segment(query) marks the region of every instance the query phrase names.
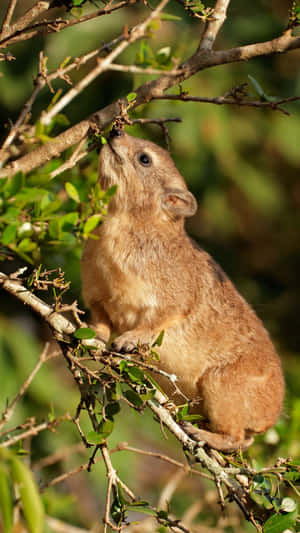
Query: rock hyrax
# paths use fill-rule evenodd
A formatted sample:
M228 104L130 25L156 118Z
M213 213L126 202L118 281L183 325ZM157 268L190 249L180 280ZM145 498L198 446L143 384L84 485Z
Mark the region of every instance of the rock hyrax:
M201 413L208 422L204 429L194 429L194 436L219 450L228 451L247 446L252 442L252 435L263 432L274 424L281 411L284 393L284 382L280 362L269 336L262 323L225 274L208 253L198 247L184 232L184 219L194 214L197 207L195 199L188 190L184 180L166 151L152 142L130 136L121 129L113 129L108 143L101 150L99 162L100 183L104 189L116 183L119 189L109 205L108 213L103 223L96 231L97 240L88 240L84 249L82 261L83 296L92 313L92 321L101 339L108 342L113 331L117 336L112 344L116 351L131 351L138 343L151 344L161 331L165 331L163 343L159 349L160 357L159 365L163 370L177 375L179 389L193 401L194 411Z

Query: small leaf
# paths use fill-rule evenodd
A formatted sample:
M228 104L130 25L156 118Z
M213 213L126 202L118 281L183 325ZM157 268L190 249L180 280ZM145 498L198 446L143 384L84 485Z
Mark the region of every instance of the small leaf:
M152 347L157 346L159 346L159 348L162 344L165 332L165 330L163 330L159 333L158 337L157 337L152 345Z
M142 406L144 402L136 392L132 390L129 390L125 391L124 395L130 403L137 407L141 407Z
M134 511L140 513L152 516L157 516L157 514L155 511L148 507L142 505L138 505L135 503L131 504L129 504L127 505L127 509L134 512Z
M67 191L68 196L76 202L79 203L80 201L79 193L78 192L76 188L72 183L68 182L65 185L66 193Z
M93 444L99 444L111 434L113 430L114 424L115 423L111 420L104 420L100 425L98 432L92 431L88 433L86 437L88 441L89 442Z
M17 232L17 225L11 225L6 227L2 235L2 244L5 246L11 243L15 240Z
M165 13L161 13L160 18L161 20L168 21L177 21L182 20L182 18L172 14L163 12Z
M297 510L293 511L295 512L284 514L275 514L270 517L265 523L263 527L263 533L281 533L290 528L294 526L297 516Z
M128 102L132 102L136 99L137 93L133 92L129 93L127 96L127 100Z
M96 228L100 223L102 219L102 216L98 214L95 214L88 218L84 225L84 226L83 230L84 234L88 234Z
M22 172L17 172L11 180L7 182L3 190L5 197L9 198L15 196L16 193L21 189L23 182L23 176Z
M73 229L77 222L79 216L77 212L70 212L60 218L60 225L63 231L70 231Z
M95 331L93 329L89 328L80 328L75 331L74 336L78 339L91 339L95 337L96 335Z
M105 407L105 414L107 418L112 419L113 419L114 416L120 412L121 408L120 409L120 404L117 402L109 402Z
M266 97L265 93L260 85L255 78L250 75L248 75L248 77L257 93L258 93L259 97L264 100Z
M41 498L35 481L33 477L32 473L26 465L16 457L11 459L12 471L12 475L14 482L18 484L20 496L23 507L24 514L28 529L30 533L42 533L44 528L44 510Z
M144 374L142 370L138 367L130 367L129 365L127 372L132 381L144 381Z
M28 238L23 238L25 239L22 239L18 246L18 250L22 252L30 252L37 248L37 243Z

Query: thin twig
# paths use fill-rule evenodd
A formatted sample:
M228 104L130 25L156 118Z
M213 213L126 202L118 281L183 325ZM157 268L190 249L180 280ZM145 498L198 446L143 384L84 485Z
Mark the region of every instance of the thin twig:
M46 421L38 425L32 427L28 430L22 433L8 439L0 443L0 448L6 448L14 444L19 441L29 437L35 436L41 432L47 429L52 429L57 427L61 422L66 421L70 421L72 420L71 416L67 413L61 417L56 419L52 421Z
M41 367L44 363L46 361L49 347L49 343L46 343L45 347L41 353L37 362L34 368L20 388L16 396L12 402L7 406L5 410L2 414L2 417L0 421L0 429L9 421L13 414L17 404L25 393L32 382L35 376Z
M143 22L138 24L130 31L127 39L123 41L104 58L98 59L98 65L85 76L61 98L58 101L47 113L42 114L41 119L41 123L45 125L49 125L54 116L60 112L64 108L76 97L94 80L102 73L105 72L112 63L116 57L120 55L128 46L144 36L151 21L158 17L159 13L162 11L169 0L162 0L156 8Z
M70 20L62 19L48 20L39 22L32 25L27 25L39 14L43 11L47 10L49 6L50 1L38 2L38 4L43 4L42 9L36 14L35 6L28 11L14 26L11 33L6 37L0 39L0 46L4 48L12 44L33 38L40 34L56 32L93 19L102 16L107 15L132 3L127 0L122 0L113 6L108 4L103 8L78 18L75 18Z
M298 101L300 100L300 96L296 96L284 98L272 101L249 100L245 100L237 98L230 98L225 96L215 97L201 97L191 96L185 93L181 93L177 95L173 94L167 94L156 97L155 95L153 99L165 100L169 100L189 102L208 103L219 105L233 105L249 107L264 108L268 108L282 112L284 114L289 115L289 112L279 106L288 103Z

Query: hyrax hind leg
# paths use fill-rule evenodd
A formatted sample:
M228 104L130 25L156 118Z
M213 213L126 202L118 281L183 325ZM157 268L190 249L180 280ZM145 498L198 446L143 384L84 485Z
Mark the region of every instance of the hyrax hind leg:
M197 383L199 394L203 401L204 411L209 420L209 427L210 431L194 428L194 438L204 441L213 448L224 451L232 451L240 448L245 449L252 443L253 439L247 437L252 434L263 432L275 422L280 412L283 394L283 382L277 358L269 353L251 357L243 356L233 363L208 369ZM269 355L268 365L266 365L263 355Z

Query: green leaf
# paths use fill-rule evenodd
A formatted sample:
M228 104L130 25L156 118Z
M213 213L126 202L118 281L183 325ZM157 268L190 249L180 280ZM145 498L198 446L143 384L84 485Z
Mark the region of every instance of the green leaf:
M91 339L95 337L96 335L95 331L93 329L89 328L80 328L75 331L74 336L78 339Z
M157 514L155 511L148 507L141 505L137 504L134 502L133 504L129 504L127 505L127 509L134 512L134 511L140 513L152 516L157 516Z
M127 375L132 379L130 380L137 382L135 381L143 382L145 378L144 379L144 374L142 370L138 367L133 366L133 367L128 366Z
M42 201L42 199L44 195L48 195L48 191L45 189L34 187L27 187L29 188L24 187L21 192L18 192L15 196L16 200L21 202L28 203L33 203L38 201Z
M15 241L16 236L17 232L17 225L10 225L6 227L2 235L2 244L5 246Z
M105 407L105 414L107 418L112 419L113 419L114 416L120 412L121 408L119 403L117 402L109 402Z
M270 517L265 523L263 527L263 533L281 533L290 528L294 526L297 516L297 510L291 513L283 514L275 514Z
M261 99L264 100L266 99L266 97L265 93L260 85L255 78L250 75L248 75L248 77L254 88Z
M120 371L121 373L126 372L127 372L128 368L128 365L126 361L125 360L121 360L119 365Z
M60 225L62 230L65 231L71 231L77 223L79 216L77 212L71 212L65 215L60 218Z
M128 390L124 392L124 395L130 403L137 407L141 407L142 406L144 402L136 392L132 390Z
M7 182L3 190L5 197L9 198L15 196L16 193L21 189L23 182L23 176L22 172L18 172L11 180Z
M42 533L44 528L44 510L41 498L35 481L33 477L32 473L26 465L16 457L11 459L12 469L12 476L15 483L17 483L21 500L23 507L24 514L28 529L30 533Z
M165 13L161 13L160 18L161 20L168 21L177 21L182 20L182 18L172 14L163 12Z
M28 238L23 238L25 239L22 239L18 246L18 250L22 252L30 252L37 248L37 243Z
M2 519L3 533L10 533L13 525L13 500L10 480L7 473L5 468L1 464L0 469L0 510Z
M93 215L86 220L88 221L85 222L83 230L84 234L88 234L96 228L100 223L102 219L102 216L98 214L95 214Z
M133 92L129 93L127 96L127 100L128 102L132 102L136 99L137 93Z
M65 187L67 193L69 197L79 204L80 200L79 194L76 188L72 183L68 182L66 182Z
M113 421L109 419L101 422L98 432L92 431L88 433L86 437L89 443L94 444L98 444L102 443L104 439L105 439L112 433L114 425Z
M159 346L159 348L162 344L165 332L165 330L163 330L159 333L158 337L157 337L152 345L152 347L157 346Z

